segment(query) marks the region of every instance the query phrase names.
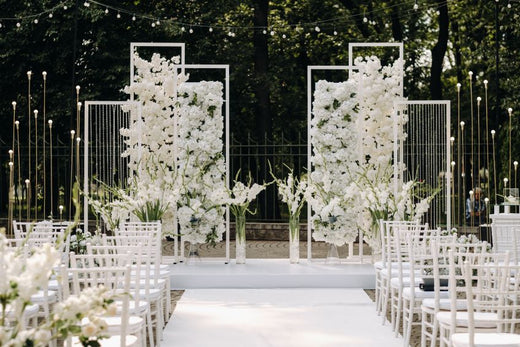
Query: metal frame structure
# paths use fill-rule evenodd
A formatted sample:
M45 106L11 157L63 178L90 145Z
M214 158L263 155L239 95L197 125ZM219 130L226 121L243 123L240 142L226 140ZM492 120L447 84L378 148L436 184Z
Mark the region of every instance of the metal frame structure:
M226 185L229 189L230 177L229 178L230 171L229 149L230 145L230 126L229 122L230 116L230 82L229 65L225 64L181 64L175 66L183 72L186 70L206 69L207 70L224 70L225 74L224 89L225 87L224 98L224 113L225 145L225 150L226 172L225 181ZM225 251L225 264L229 263L230 259L230 216L229 207L226 207L226 236L225 240L226 244ZM180 259L185 260L184 251L184 240L181 235L180 250ZM174 251L176 259L178 256L178 250L177 247ZM191 83L198 83L196 82L188 82Z
M448 100L420 100L416 101L399 101L394 103L394 132L394 159L398 164L404 160L404 147L400 141L398 134L404 130L399 128L397 121L397 116L404 109L408 110L408 106L436 106L442 110L440 114L444 113L446 117L444 121L445 129L446 133L445 138L445 151L446 159L444 177L446 184L445 194L446 200L445 202L446 206L446 229L451 231L451 187L452 181L451 162L450 143L451 131L450 127L451 115L451 102ZM403 182L403 172L399 172L398 165L394 165L394 191L397 192L399 184Z
M89 211L88 207L89 183L89 160L90 156L89 149L89 145L91 141L91 130L89 125L90 121L90 111L92 106L114 106L121 107L130 103L135 103L137 106L137 115L135 116L136 120L141 118L141 106L139 103L131 101L85 101L84 114L84 159L84 166L83 179L84 177L83 188L84 193L83 206L84 210L83 212L85 229L88 229L88 217ZM128 113L130 118L129 123L133 117L128 111Z
M311 131L312 105L312 72L320 70L346 70L349 78L352 70L353 71L357 69L353 65L354 55L353 50L357 47L373 48L384 47L392 48L393 47L399 49L399 59L404 60L404 47L403 43L349 43L348 48L348 65L343 65L335 66L325 65L307 66L307 110L308 154L307 165L309 170L312 169L310 160L312 151L312 147L310 135ZM312 210L310 206L308 206L308 226L307 235L308 239L307 246L307 257L308 261L312 261L312 229L313 231L311 220ZM359 258L360 262L363 262L363 235L362 231L359 231ZM349 243L349 259L353 259L354 251L354 247L353 243ZM402 96L404 92L404 70L401 79L401 91L400 95Z

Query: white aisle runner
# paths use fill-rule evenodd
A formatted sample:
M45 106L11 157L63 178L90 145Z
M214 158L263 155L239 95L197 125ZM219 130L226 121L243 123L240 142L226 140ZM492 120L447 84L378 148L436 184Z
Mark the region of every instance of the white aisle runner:
M259 346L293 347L318 346L386 346L402 346L402 340L394 337L389 325L382 326L380 317L376 315L374 304L362 289L190 289L185 291L174 312L164 332L164 339L161 346L195 347L218 346L226 347Z

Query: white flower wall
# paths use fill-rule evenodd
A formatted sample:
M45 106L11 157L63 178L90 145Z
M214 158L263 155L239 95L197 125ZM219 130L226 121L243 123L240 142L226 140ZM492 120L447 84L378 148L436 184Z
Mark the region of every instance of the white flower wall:
M134 119L130 128L120 130L130 148L122 155L130 157L129 165L135 176L135 198L144 201L160 201L169 208L163 215L163 230L167 235L175 230L175 223L180 224L180 232L185 240L193 243L216 242L220 241L225 230L224 208L209 197L215 189L225 189L225 159L223 153L223 141L224 121L222 113L223 97L223 87L221 82L205 82L191 83L187 82L189 76L177 72L178 57L167 59L157 54L153 55L151 61L144 60L135 53L134 58L136 73L134 82L125 88L125 92L134 95L136 100L141 104L141 117ZM133 115L137 114L137 105L130 105Z
M361 184L358 176L362 174L374 179L393 159L394 127L393 108L394 102L401 99L402 64L400 60L389 66L382 66L378 58L373 56L355 59L356 71L352 71L350 78L347 82L335 83L320 81L316 84L310 135L313 148L311 159L312 166L308 200L313 212L312 223L314 230L313 239L339 245L355 241L359 229L365 231L370 244L372 240L370 236L371 220L369 209L371 203L366 194L367 189ZM383 182L382 195L390 194L391 184Z
M224 118L222 114L223 96L223 85L219 82L208 82L204 81L199 83L184 83L178 87L178 115L177 120L178 142L178 169L181 191L181 197L178 203L178 221L185 240L194 243L217 242L222 240L222 236L225 231L224 207L212 197L214 191L225 189L225 159L223 153Z

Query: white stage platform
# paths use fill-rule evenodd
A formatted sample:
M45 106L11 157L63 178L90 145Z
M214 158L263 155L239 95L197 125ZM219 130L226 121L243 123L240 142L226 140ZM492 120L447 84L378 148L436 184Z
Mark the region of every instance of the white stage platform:
M330 265L317 261L308 262L307 260L301 260L299 264L290 264L288 259L247 259L247 263L243 265L236 265L233 260L229 265L219 261L202 261L195 264L186 264L180 263L171 265L171 285L173 289L222 288L354 288L373 289L375 285L375 273L372 264L360 264L348 263L336 265Z
M375 305L361 289L317 289L188 289L177 304L174 314L164 330L161 346L168 347L247 347L314 347L318 346L335 347L398 347L403 345L403 338L395 338L389 324L381 326L381 318L375 313Z

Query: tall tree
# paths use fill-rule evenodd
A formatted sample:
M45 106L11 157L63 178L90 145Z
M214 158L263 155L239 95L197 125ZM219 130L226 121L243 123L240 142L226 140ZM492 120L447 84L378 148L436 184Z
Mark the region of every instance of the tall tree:
M438 19L439 29L437 42L432 50L431 76L430 85L430 92L432 100L441 100L443 95L442 90L442 79L441 81L444 58L446 53L449 36L449 26L448 3L443 0L436 0L438 15Z

